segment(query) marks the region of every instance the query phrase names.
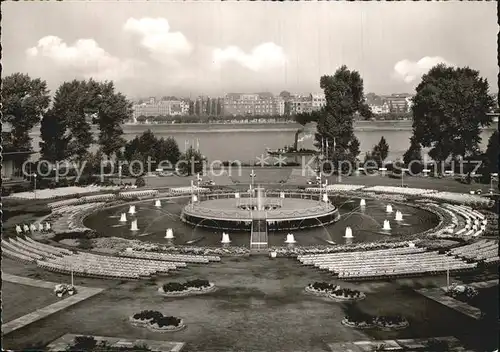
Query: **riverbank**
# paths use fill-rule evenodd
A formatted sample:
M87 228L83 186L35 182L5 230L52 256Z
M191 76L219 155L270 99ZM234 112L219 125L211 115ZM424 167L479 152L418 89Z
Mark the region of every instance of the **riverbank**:
M146 124L142 123L138 124L127 123L122 126L124 134L133 135L140 134L149 129L156 133L219 133L230 132L234 133L239 132L294 132L303 127L299 124L295 122L260 123L234 123L228 122L226 123L186 123L164 124ZM412 131L412 120L385 120L383 121L354 121L354 132L371 132L394 131ZM482 130L491 131L498 129L498 122L494 122ZM40 136L40 126L36 125L29 134L32 136ZM97 126L92 126L92 131L98 133ZM3 126L5 131L9 130L8 126Z

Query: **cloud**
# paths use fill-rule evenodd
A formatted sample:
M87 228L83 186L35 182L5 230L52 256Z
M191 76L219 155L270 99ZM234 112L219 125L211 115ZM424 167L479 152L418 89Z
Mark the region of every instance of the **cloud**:
M410 83L417 79L419 79L423 74L427 73L430 69L438 64L443 63L447 65L453 65L443 58L438 56L434 57L430 57L426 56L421 59L417 62L405 59L400 61L395 64L394 68L394 72L395 76L401 79L406 83Z
M170 26L167 20L163 18L140 18L142 19L129 18L123 26L123 30L141 36L141 45L150 51L151 55L154 59L160 60L169 59L169 57L177 55L186 55L191 53L193 49L191 44L181 32L170 32Z
M279 67L285 64L286 58L283 48L271 42L264 43L257 46L252 49L250 54L245 53L240 47L232 46L222 49L218 48L214 50L212 55L213 61L216 67L221 67L224 63L231 62L235 62L253 71L258 71L262 69L266 69Z
M52 61L61 68L73 70L87 78L92 77L99 80L117 80L130 77L134 75L134 70L137 63L131 60L122 60L113 56L100 47L96 41L92 39L79 39L72 45L68 45L60 38L56 36L45 36L38 41L37 45L26 50L27 56L31 58L47 58Z

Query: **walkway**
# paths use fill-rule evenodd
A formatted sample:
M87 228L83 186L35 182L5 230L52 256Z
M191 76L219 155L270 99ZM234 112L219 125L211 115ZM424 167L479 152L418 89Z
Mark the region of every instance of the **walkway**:
M332 352L359 352L374 351L376 347L383 345L388 350L401 350L404 348L416 351L426 351L429 340L433 340L446 341L448 345L448 351L458 351L467 352L461 346L460 341L454 337L435 337L437 338L414 339L389 340L345 342L328 344L328 345Z
M445 295L446 287L441 287L437 288L428 288L418 289L414 291L421 294L428 298L455 310L472 318L478 321L482 315L481 310L466 303L455 299L449 296ZM486 288L498 285L498 280L488 280L490 281L478 282L472 283L468 285L473 287L477 289Z
M97 288L92 288L79 286L75 286L77 290L77 294L68 297L60 301L42 308L6 323L2 325L2 333L4 335L37 321L89 298L103 291L105 289ZM22 285L26 285L49 289L53 290L56 283L44 281L17 276L5 273L2 273L2 280Z
M180 352L186 343L180 342L159 341L153 340L132 340L124 338L113 337L93 336L97 342L106 341L109 346L116 347L131 347L145 345L153 351L164 352ZM67 334L50 343L47 347L47 351L64 351L68 345L72 344L76 336L81 336L83 335Z

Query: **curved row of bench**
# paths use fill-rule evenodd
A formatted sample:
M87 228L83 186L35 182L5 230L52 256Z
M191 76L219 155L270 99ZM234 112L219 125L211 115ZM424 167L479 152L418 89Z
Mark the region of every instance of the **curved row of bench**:
M128 249L119 253L118 255L123 257L136 258L147 259L161 261L181 262L192 263L199 263L220 262L221 258L218 256L208 256L190 255L167 253L155 252L137 251Z
M323 255L303 256L297 258L305 265L312 265L323 270L327 270L331 272L340 279L349 280L371 280L412 276L420 276L435 275L443 273L447 271L454 272L469 270L473 269L477 267L477 263L468 263L461 259L451 256L447 256L436 251L428 252L425 249L416 247L409 247L405 248L387 249L373 251L327 254Z
M460 258L471 260L479 261L483 261L486 263L496 263L500 261L498 251L498 242L491 240L481 240L476 242L463 246L451 249L447 254L453 256Z
M87 213L99 208L103 207L107 203L101 202L96 203L90 203L74 205L70 205L63 208L58 208L53 210L52 214L48 218L52 224L52 230L56 233L60 233L82 231L89 230L83 224L81 220Z
M213 256L208 257L202 256L185 255L159 256L155 259L148 259L146 253L139 252L138 256L134 258L119 256L112 256L81 252L75 253L66 249L45 244L26 238L17 237L2 241L2 254L13 259L28 263L36 263L39 267L51 271L68 274L72 272L77 276L122 279L137 279L146 278L180 268L186 267L186 262L195 263L207 263L220 260L220 258Z

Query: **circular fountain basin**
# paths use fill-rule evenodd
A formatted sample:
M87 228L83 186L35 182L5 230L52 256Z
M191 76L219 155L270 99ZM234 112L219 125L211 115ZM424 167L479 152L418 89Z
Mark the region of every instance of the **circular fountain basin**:
M122 226L117 226L117 217L128 210L128 204L114 206L109 208L100 209L86 217L83 221L84 225L96 231L100 237L114 237L166 244L222 247L221 240L223 232L230 232L231 246L249 246L251 232L247 229L237 230L224 229L220 221L209 219L201 220L201 224L190 224L181 220L180 217L185 207L189 205L189 197L168 200L162 199L162 207L157 209L152 201L135 202L141 210L133 219L138 219L139 231L130 231L130 220ZM437 225L440 219L433 213L404 204L398 204L396 208L406 215L403 223L395 222L391 224L392 228L390 232L384 233L381 229L384 221L387 217L383 201L370 199L366 199L367 206L363 211L359 210L359 201L343 197L330 197L331 203L337 206L340 217L337 221L323 226L319 224L319 220L310 219L316 223L316 227L310 227L292 231L298 246L304 246L336 244L369 242L402 236L411 235L425 231ZM269 246L283 246L286 235L293 230L277 230L269 227ZM348 225L356 235L351 239L344 237L345 229ZM165 239L165 232L170 227L175 235L175 240ZM236 201L233 195L230 200ZM317 200L312 202L318 204Z

